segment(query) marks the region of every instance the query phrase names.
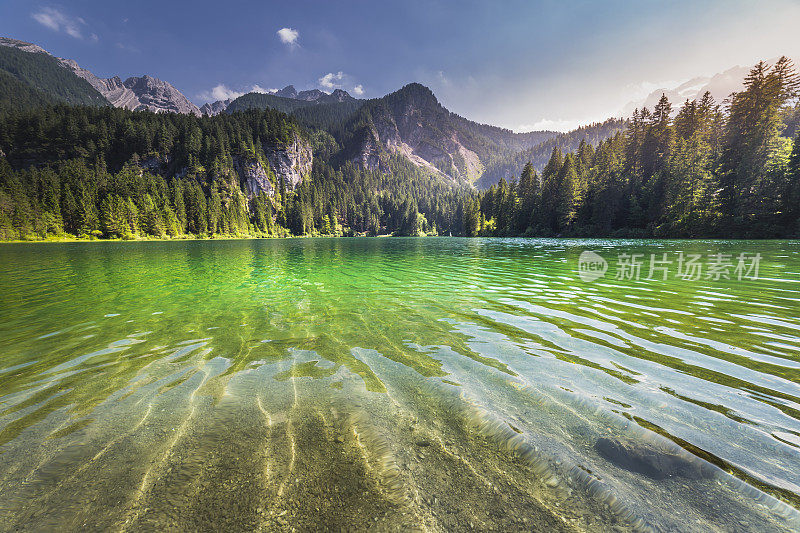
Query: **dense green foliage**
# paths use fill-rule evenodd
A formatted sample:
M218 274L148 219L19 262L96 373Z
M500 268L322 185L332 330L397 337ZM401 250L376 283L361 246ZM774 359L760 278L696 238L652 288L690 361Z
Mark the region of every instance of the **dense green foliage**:
M339 148L331 136L320 130L309 134L291 118L274 110L258 110L200 118L189 115L132 112L125 109L55 106L0 119L0 149L7 155L0 158L0 239L29 239L63 234L131 238L136 236L227 235L349 234L356 232L413 234L460 231L461 217L458 211L463 195L439 177L421 170L400 156L391 159L389 172L362 170L348 164L335 171L319 156L310 174L295 191L272 173L264 148L284 145L309 137L317 154L333 153ZM265 169L276 193L251 195L236 167L240 162L257 162Z
M3 90L0 97L0 112L11 110L29 109L46 101L57 101L77 105L90 105L95 106L108 105L108 101L86 81L61 65L57 59L47 54L26 52L13 47L0 46L0 73L5 73L0 79L0 86ZM17 79L21 85L11 85L9 75Z
M499 154L490 160L480 180L475 184L480 188L484 189L498 183L501 178L519 174L525 165L530 162L537 171L541 171L547 163L554 148L558 147L562 152L569 152L577 150L581 142L587 142L595 148L601 141L613 136L625 128L625 121L611 118L603 122L580 127L572 131L559 134L554 134L541 142L523 150L511 153Z
M276 96L272 94L252 92L243 95L233 100L227 107L225 112L230 114L239 111L251 109L271 109L285 113L290 113L295 110L308 106L315 105L314 102Z
M789 60L784 57L772 67L760 62L745 80L745 89L732 96L728 113L724 113L708 93L699 101L686 101L673 120L671 103L664 96L653 110L636 111L625 130L595 147L583 140L575 152L564 155L558 146L554 147L540 177L529 162L517 182L503 179L484 193L468 201L465 207L465 227L468 234L507 235L579 235L781 237L800 235L799 203L800 197L800 138L790 139L798 113L791 108L797 99L800 82Z
M134 112L119 108L103 108L55 106L7 117L0 122L0 147L5 151L12 167L19 168L34 164L38 166L79 158L92 162L101 160L113 170L118 170L135 155L140 159L158 158L167 164L166 174L174 174L185 167L215 169L230 162L231 156L238 155L253 157L263 156L262 146L287 142L301 133L301 128L284 114L269 110L254 110L234 115L223 114L213 117L201 118L186 114Z
M21 81L11 74L5 71L0 70L0 114L14 110L28 110L37 108L51 103L55 103L55 100L32 86Z
M283 97L262 93L248 93L232 101L226 109L226 113L252 109L271 109L289 114L306 127L340 133L343 125L357 111L361 108L365 101L352 98L341 101L327 101L323 97L316 101L309 101Z
M364 104L363 100L352 99L341 102L326 103L310 106L300 107L289 114L295 118L302 124L314 128L323 129L327 131L334 131L338 129Z

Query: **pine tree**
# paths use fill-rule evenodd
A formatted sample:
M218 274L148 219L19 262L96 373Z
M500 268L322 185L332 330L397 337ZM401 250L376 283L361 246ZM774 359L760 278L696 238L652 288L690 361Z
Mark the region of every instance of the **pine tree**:
M781 111L791 99L796 96L800 81L790 60L783 56L772 68L762 61L753 68L745 79L745 89L732 96L729 114L720 162L720 176L722 207L728 219L727 228L742 231L742 224L747 220L753 220L759 217L758 206L761 183L770 154L781 129Z

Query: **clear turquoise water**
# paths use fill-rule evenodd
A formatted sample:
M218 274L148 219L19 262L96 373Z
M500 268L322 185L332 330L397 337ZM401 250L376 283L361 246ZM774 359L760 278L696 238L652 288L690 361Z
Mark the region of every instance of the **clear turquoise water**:
M33 244L0 244L0 529L355 530L542 529L547 530L790 531L800 526L800 242L529 240L522 239L394 238ZM612 272L593 282L578 279L578 256L588 248L615 262L619 253L761 253L759 280L615 280Z

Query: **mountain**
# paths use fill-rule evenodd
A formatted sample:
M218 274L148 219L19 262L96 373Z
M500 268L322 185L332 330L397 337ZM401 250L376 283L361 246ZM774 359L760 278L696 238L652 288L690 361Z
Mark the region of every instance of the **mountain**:
M234 99L227 107L225 112L228 113L250 109L273 109L287 114L297 109L315 104L311 102L293 98L281 97L274 94L266 93L251 92Z
M289 85L284 88L273 93L276 96L284 98L297 99L298 92L293 85Z
M295 98L299 100L310 101L316 101L323 97L327 94L317 88L312 90L302 91L298 93Z
M200 107L200 112L204 115L210 116L214 116L221 113L225 111L229 105L233 100L231 99L225 99L227 100L216 101L212 103L207 103Z
M33 109L47 105L57 103L56 99L40 91L31 85L21 81L13 75L3 70L0 70L0 115L6 110L24 111Z
M330 94L324 92L318 89L307 90L298 92L292 84L282 89L269 94L279 97L284 98L313 102L320 104L336 102L341 102L355 99L348 93L341 89L336 89Z
M297 92L293 86L291 85L273 93L250 92L237 98L228 104L225 111L232 112L253 108L262 109L268 108L290 113L305 106L358 101L345 91L338 88L329 94L317 89ZM212 105L218 105L217 101Z
M18 103L8 102L16 108L23 108L34 102L62 102L77 105L108 105L108 101L95 89L90 84L62 66L58 60L32 44L0 37L0 70L3 74L3 83L6 89L14 92L3 92L4 99L12 100L12 96L20 98Z
M0 46L15 48L25 52L36 53L41 53L49 55L47 51L37 45L23 41L11 38L5 37L0 37Z
M412 83L382 98L367 101L343 127L339 137L343 147L340 158L368 168L385 168L389 156L396 153L401 154L419 166L440 174L454 181L473 182L480 178L487 164L499 154L509 155L514 151L532 147L556 135L556 132L535 132L519 134L505 129L476 123L450 112L440 104L429 88L417 83Z
M167 82L148 75L127 78L124 82L117 76L106 79L97 77L91 72L80 67L75 61L62 59L62 64L87 81L105 97L113 106L133 110L147 110L155 112L173 112L201 116L200 110L179 91L173 86Z
M580 127L572 131L558 134L527 149L515 152L505 157L497 157L489 164L480 179L476 182L476 186L481 189L485 189L499 182L502 177L509 181L512 177L519 177L526 163L531 162L534 168L540 172L548 162L554 148L558 147L564 153L576 151L583 140L596 147L603 140L613 136L625 129L626 121L619 119L609 119L603 122Z
M22 60L28 65L37 65L38 73L45 69L50 73L45 77L51 81L43 82L42 74L38 74L39 82L32 82L36 88L43 90L40 86L44 82L44 93L53 93L57 99L70 103L92 105L111 103L114 107L121 107L132 110L147 110L158 112L190 113L200 117L201 111L181 93L169 83L147 75L139 77L130 77L123 82L119 77L101 78L88 70L83 68L74 60L56 57L37 45L9 38L0 37L0 48L6 56L12 55L16 52L26 54L22 59L16 59L17 64ZM77 83L60 71L66 71L86 82ZM5 65L0 67L7 71L13 66ZM86 87L86 83L95 90L90 92ZM60 78L61 82L53 81Z

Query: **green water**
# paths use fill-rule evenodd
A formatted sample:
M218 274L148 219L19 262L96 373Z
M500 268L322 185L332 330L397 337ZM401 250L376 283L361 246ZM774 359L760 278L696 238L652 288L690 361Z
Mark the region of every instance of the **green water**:
M541 530L792 531L800 527L800 242L573 241L509 239L395 238L34 244L0 245L0 530L332 530ZM757 279L645 279L614 279L619 253L680 253L762 254ZM587 282L578 277L578 256L592 249L612 263L605 277Z

